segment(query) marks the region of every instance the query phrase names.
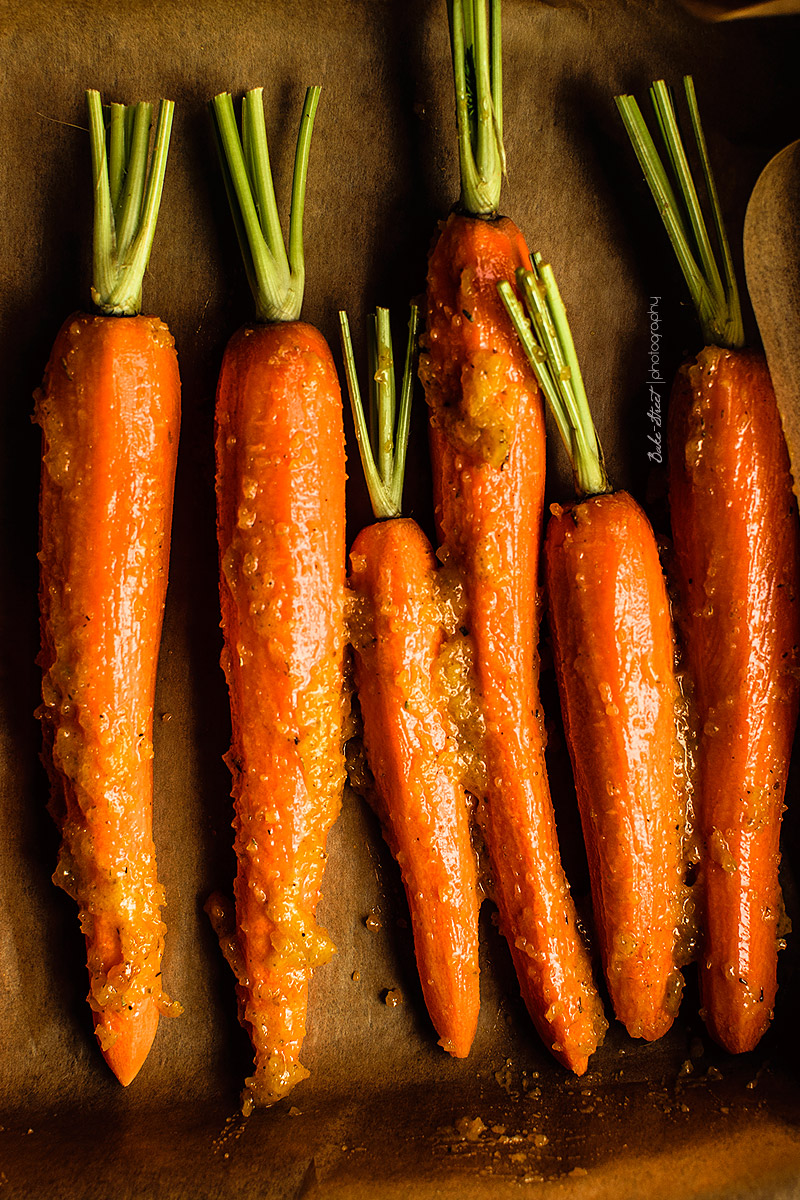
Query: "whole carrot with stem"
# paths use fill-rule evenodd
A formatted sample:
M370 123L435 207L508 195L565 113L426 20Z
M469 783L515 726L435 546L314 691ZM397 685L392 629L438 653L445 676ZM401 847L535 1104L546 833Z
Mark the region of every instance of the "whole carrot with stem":
M402 491L410 415L418 309L412 306L399 412L388 310L379 308L370 326L369 425L363 408L346 314L340 313L347 380L361 458L377 523L362 529L351 548L349 584L354 602L349 623L356 685L362 713L364 750L374 781L373 800L388 843L400 867L410 911L418 969L427 1008L443 1048L456 1057L467 1057L474 1039L479 1011L478 893L476 859L471 843L468 801L462 782L463 767L439 665L444 637L435 555L428 539L415 521L401 516Z
M233 741L226 760L232 772L236 855L235 916L221 896L212 897L207 907L236 978L241 1020L253 1042L256 1068L245 1084L242 1109L275 1102L309 1073L299 1060L306 1024L308 984L313 967L328 960L335 948L315 918L325 860L326 836L340 809L344 772L342 755L345 549L345 461L341 396L330 351L320 332L299 320L304 284L302 225L309 147L320 88L308 89L301 120L293 181L288 256L284 245L270 172L261 88L244 95L241 140L230 94L217 95L211 107L227 189L259 321L238 331L227 345L218 383L216 417L216 479L224 667L230 694Z
M538 693L537 578L544 489L544 417L541 393L505 313L495 285L531 263L524 239L512 221L497 215L503 167L499 0L454 0L449 7L456 91L462 190L460 205L441 227L428 261L427 328L420 370L431 412L431 446L436 516L443 562L461 575L466 601L465 620L475 647L475 675L483 721L482 750L488 779L477 810L488 851L501 928L509 944L526 1006L547 1048L566 1066L581 1075L607 1027L561 862L545 766L543 721ZM470 93L468 64L474 65L474 87Z
M617 97L617 104L663 219L697 310L706 346L679 370L668 409L669 495L687 663L694 680L698 731L698 814L702 845L703 938L699 968L704 1019L714 1039L735 1054L755 1047L771 1020L777 986L778 921L781 904L778 874L780 822L800 692L800 530L785 441L766 362L761 354L746 350L737 284L691 78L685 77L685 92L716 233L716 254L687 159L671 94L663 80L652 85L651 97L666 151L666 166L633 96Z
M517 273L530 324L508 282L498 286L572 461L578 501L552 507L544 544L547 604L562 711L573 768L590 871L595 919L608 986L616 1015L632 1036L654 1040L666 1033L678 1009L683 983L680 971L686 801L675 722L679 693L674 667L674 641L668 598L655 537L645 514L629 493L610 490L565 310L551 267L535 254L533 271Z
M100 94L88 91L94 189L94 263L92 297L98 313L69 316L57 336L36 401L35 416L44 436L40 499L40 596L44 758L52 786L51 810L63 834L55 882L76 899L86 940L94 1029L107 1064L125 1086L133 1080L150 1050L161 1014L180 1011L162 990L161 965L165 930L152 834L152 730L157 661L167 583L172 506L180 417L180 382L173 338L159 318L140 315L142 283L153 240L163 184L173 112L173 102L161 101L149 178L147 168L152 106L112 104L108 149Z

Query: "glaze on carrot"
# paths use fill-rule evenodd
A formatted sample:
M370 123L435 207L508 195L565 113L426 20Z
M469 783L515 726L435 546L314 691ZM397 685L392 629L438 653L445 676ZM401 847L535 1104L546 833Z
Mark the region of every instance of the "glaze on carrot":
M482 751L487 773L486 793L479 797L478 815L489 856L494 896L527 1007L545 1045L559 1061L580 1075L607 1028L561 862L545 766L543 721L538 693L537 580L544 483L544 416L541 392L508 322L495 286L531 262L523 238L511 220L497 216L503 165L499 54L499 3L492 3L490 23L485 0L464 4L457 0L451 7L451 30L456 84L462 188L460 208L442 226L429 258L427 289L427 330L419 368L430 407L435 509L443 561L460 573L466 597L466 621L475 649L475 670L484 726ZM475 65L476 94L468 104L466 63L470 55ZM473 146L471 112L479 113Z
M710 202L722 264L719 268L686 159L672 99L664 82L655 83L650 93L673 165L682 167L675 192L633 97L616 100L673 243L701 323L706 347L679 370L668 409L669 493L680 600L681 627L694 686L698 732L698 815L702 846L700 883L704 898L700 972L703 1015L712 1037L733 1054L754 1049L770 1022L776 996L781 900L778 874L780 825L789 761L798 712L800 645L800 528L787 451L768 369L762 355L745 349L738 291L690 76L685 79L686 96ZM688 222L678 209L675 193L682 194Z
M684 900L684 836L686 800L681 783L676 727L679 692L674 669L674 641L667 593L654 534L644 513L630 494L610 491L565 311L550 267L535 256L533 273L520 272L519 282L534 329L507 284L500 287L573 463L578 502L552 506L544 547L547 608L566 735L572 762L591 879L595 921L609 991L616 1015L631 1036L655 1041L671 1026L681 997L679 934Z
M224 668L230 693L233 744L226 758L232 773L236 856L235 915L221 896L206 905L236 978L241 1022L250 1034L255 1054L254 1074L245 1081L243 1111L276 1102L309 1073L299 1060L306 1026L308 985L313 968L329 959L335 948L315 918L324 866L327 834L340 809L345 770L342 757L345 541L344 509L345 467L341 396L331 354L321 333L298 319L303 295L302 215L310 136L320 89L312 87L306 95L295 166L288 259L283 244L269 169L261 88L248 92L243 101L243 138L240 142L230 95L222 94L211 103L225 177L260 323L242 328L227 345L218 384L216 416L216 478Z
M35 418L43 430L43 457L40 497L40 596L44 758L51 781L51 810L61 830L62 842L54 881L76 900L86 943L95 1034L107 1063L123 1085L131 1083L151 1049L160 1014L180 1011L162 989L161 964L165 927L160 915L165 896L157 878L152 829L153 788L152 731L157 662L168 574L172 503L180 418L180 382L173 338L159 318L139 315L142 280L153 236L163 182L173 105L161 103L149 187L145 186L151 105L112 105L109 157L99 93L88 92L96 200L93 298L100 315L74 314L58 333L36 401Z
M364 751L375 783L370 795L391 850L400 867L410 912L419 975L427 1008L443 1048L455 1057L467 1057L474 1039L480 1007L479 979L477 867L471 841L467 798L461 779L463 770L439 663L444 634L435 558L430 542L415 521L400 516L410 404L417 311L413 306L401 401L395 429L394 368L387 310L378 310L372 329L370 365L370 402L377 449L373 450L359 392L346 315L340 313L349 390L364 470L377 523L362 529L351 547L349 584L353 601L349 624L356 687L362 716Z

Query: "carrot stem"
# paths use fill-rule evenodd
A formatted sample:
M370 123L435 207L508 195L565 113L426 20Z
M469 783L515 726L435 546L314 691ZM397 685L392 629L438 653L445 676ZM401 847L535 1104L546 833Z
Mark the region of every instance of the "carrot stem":
M133 134L128 153L128 166L120 199L120 212L117 221L117 248L120 255L125 254L134 237L141 218L146 178L146 166L152 110L151 104L136 104L134 116Z
M119 103L112 103L110 107L111 115L109 137L109 171L111 204L114 210L115 218L118 219L118 206L125 174L126 152L126 131L125 126L126 106Z
M395 404L395 371L388 310L384 308L377 308L375 315L375 327L376 368L370 377L370 384L374 383L374 398L372 402L377 408L377 459L381 476L389 486L391 481L393 458Z
M292 276L298 281L302 295L305 273L302 231L309 156L315 116L321 92L320 86L308 89L302 110L295 157L290 214L289 247L289 259Z
M701 123L692 78L686 75L684 85L694 135L700 159L722 264L720 271L708 231L706 220L685 150L671 93L664 80L656 81L649 91L670 169L660 155L635 98L629 95L616 96L616 104L663 221L688 286L707 343L732 349L744 346L744 334L739 294L728 241ZM685 206L682 212L677 196Z
M595 429L565 308L551 266L543 263L541 254L537 253L532 258L533 270L517 269L517 280L529 314L530 322L508 281L498 282L498 289L536 377L545 396L573 466L576 488L581 495L596 495L610 491L603 462L602 453Z
M155 141L148 175L148 148L152 106L144 103L128 106L112 105L108 151L100 93L91 89L87 93L89 113L94 189L94 238L92 300L103 315L133 316L140 312L143 277L149 260L162 193L175 103L165 100L160 101Z
M368 413L364 407L360 391L347 313L339 312L341 337L346 377L360 456L375 517L380 520L400 516L409 430L418 316L418 306L411 304L408 337L398 412L394 359L388 309L378 308L372 320L370 333Z
M264 238L281 276L290 271L278 211L269 156L263 101L263 88L254 88L242 98L242 148L248 176L252 189L253 199Z
M506 160L502 135L501 0L489 0L487 12L487 0L449 0L448 5L456 97L456 106L461 184L461 207L464 212L478 216L497 215Z
M249 283L256 305L256 317L262 321L293 321L299 318L302 306L305 276L302 230L310 143L321 89L317 86L307 89L299 128L293 176L288 255L285 246L276 201L269 157L261 87L247 91L242 104L242 128L240 137L230 93L220 93L210 104L225 184Z
M701 122L694 84L692 76L684 76L684 86L693 130L701 161L707 192L709 196L718 244L722 255L723 263L724 289L732 310L731 318L737 328L738 344L744 344L744 335L740 299L729 242L722 217L722 211Z

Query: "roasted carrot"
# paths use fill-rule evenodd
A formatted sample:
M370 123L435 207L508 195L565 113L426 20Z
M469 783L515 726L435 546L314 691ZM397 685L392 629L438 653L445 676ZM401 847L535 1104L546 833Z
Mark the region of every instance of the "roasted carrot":
M654 533L643 511L629 493L610 491L566 315L551 268L535 254L533 272L518 273L533 329L507 282L500 290L553 414L573 466L578 502L552 506L544 547L546 596L557 678L589 863L595 919L609 991L617 1016L632 1036L654 1041L672 1025L683 987L679 933L685 892L683 840L686 802L679 765L682 758L677 739L676 716L679 695L674 666L674 642L667 592Z
M417 310L413 305L398 419L388 310L379 309L370 330L370 409L376 444L374 452L359 390L346 314L340 313L349 393L363 466L377 523L362 529L352 546L349 583L353 600L349 624L356 687L362 713L364 750L374 783L371 795L388 843L400 867L410 911L418 969L428 1011L443 1048L456 1057L467 1057L473 1041L479 1013L478 896L476 860L471 842L468 802L462 781L463 769L440 667L444 633L434 552L419 524L400 515L411 397Z
M254 1044L255 1072L245 1082L243 1109L275 1102L309 1073L299 1060L306 1024L308 983L313 967L328 960L335 949L316 919L328 831L339 811L344 778L342 753L345 547L345 461L341 396L331 354L320 332L298 320L303 296L302 216L310 139L320 89L308 89L298 138L293 187L288 257L285 251L270 174L261 88L245 94L240 142L230 94L218 95L211 105L228 193L260 322L236 332L226 348L218 385L216 416L216 479L224 667L230 694L233 742L226 758L233 777L235 848L238 862L235 886L235 920L225 901L214 895L207 906L237 981L240 1017Z
M460 207L442 226L429 258L427 285L427 330L419 367L431 413L431 443L436 518L443 561L460 573L466 599L465 620L475 647L475 674L483 719L482 754L488 779L477 810L489 856L501 928L509 944L526 1006L547 1048L564 1064L580 1075L607 1028L560 857L545 766L543 721L538 693L537 580L544 483L544 418L542 396L508 321L495 285L531 263L524 239L512 221L497 216L503 165L500 72L500 5L493 0L490 23L485 0L454 0L450 9L462 185ZM468 97L467 60L475 67L475 95Z
M167 583L173 490L180 418L180 383L173 339L160 319L140 315L142 280L152 244L165 172L173 104L162 100L149 183L145 188L151 105L112 105L108 156L100 95L90 90L88 97L92 151L95 213L93 299L100 315L74 314L58 333L36 401L35 418L43 430L43 457L40 497L40 598L44 757L52 786L51 811L61 829L62 843L54 881L77 901L87 946L91 1005L98 1042L109 1066L125 1086L135 1077L150 1050L160 1014L180 1011L162 990L161 965L165 927L160 915L165 896L157 880L153 834L152 724L157 661Z
M717 236L719 267L685 154L672 98L663 80L653 85L651 95L677 183L675 191L633 97L618 97L618 105L675 249L700 319L706 347L679 370L668 409L669 492L683 632L688 666L694 680L698 732L698 817L702 843L703 937L700 962L703 1015L712 1037L734 1054L754 1048L770 1023L777 990L778 921L781 904L778 873L780 823L790 755L798 711L800 643L800 530L786 447L768 369L762 355L745 349L738 290L691 79L686 77L685 90ZM676 193L682 196L685 214L679 209Z

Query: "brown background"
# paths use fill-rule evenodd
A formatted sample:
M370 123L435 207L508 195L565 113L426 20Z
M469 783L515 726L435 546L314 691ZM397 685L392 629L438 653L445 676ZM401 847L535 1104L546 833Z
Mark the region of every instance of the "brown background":
M570 1078L544 1053L522 1009L507 954L484 908L483 1008L473 1056L459 1064L439 1051L422 1002L399 879L371 815L350 795L332 837L322 914L340 952L314 979L305 1058L313 1077L277 1108L242 1125L233 1117L250 1050L236 1020L232 981L201 910L205 898L232 880L229 777L220 759L230 739L216 596L212 435L214 383L226 339L250 314L250 301L213 151L205 102L217 91L263 84L277 190L286 209L297 121L306 83L322 83L306 210L307 286L304 314L336 344L336 308L347 306L359 340L368 306L390 304L403 327L409 298L422 289L429 238L458 193L453 108L444 1L352 0L176 2L0 3L2 42L0 293L2 524L0 539L0 1031L0 1196L212 1196L496 1196L528 1184L538 1196L788 1197L800 1190L797 949L785 951L776 1022L759 1051L736 1062L713 1047L703 1034L691 972L681 1019L663 1042L648 1048L613 1028L583 1081ZM162 211L145 292L145 309L166 318L177 339L185 391L170 584L156 711L156 841L167 902L166 986L186 1007L182 1019L162 1022L154 1049L136 1082L124 1092L107 1072L91 1034L82 948L73 904L50 884L57 843L38 757L36 570L38 431L30 425L31 397L62 319L88 303L91 195L83 88L97 86L108 101L172 96L178 107ZM556 267L613 479L635 491L663 526L663 480L646 469L646 308L650 294L661 295L666 377L699 340L669 249L611 100L615 90L642 92L652 78L694 72L732 239L738 247L746 202L762 166L800 130L798 19L704 26L671 3L505 0L504 39L508 180L502 205ZM579 903L586 895L586 876L545 649L544 690L553 722L551 763L565 856ZM423 403L418 399L407 507L430 530ZM785 832L786 902L793 908L798 819L790 811ZM351 456L350 534L368 518L363 486ZM563 462L554 454L550 498L568 494ZM466 1140L455 1123L480 1116L488 1129ZM406 1003L390 1010L382 997L399 987Z

